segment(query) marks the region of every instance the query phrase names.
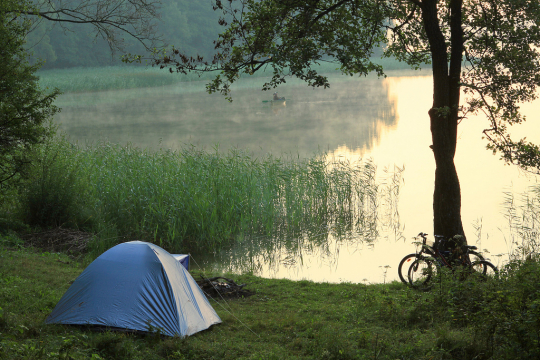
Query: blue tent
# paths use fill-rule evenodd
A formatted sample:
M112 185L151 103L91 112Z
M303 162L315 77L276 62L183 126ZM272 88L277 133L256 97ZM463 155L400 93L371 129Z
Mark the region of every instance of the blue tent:
M160 329L166 335L188 336L221 322L218 316L195 281L179 260L186 260L180 256L175 257L163 249L153 244L139 241L132 241L115 246L101 255L84 270L63 296L47 319L46 323L93 325L147 331L152 327Z
M189 271L189 255L183 254L172 254L173 257L178 261Z

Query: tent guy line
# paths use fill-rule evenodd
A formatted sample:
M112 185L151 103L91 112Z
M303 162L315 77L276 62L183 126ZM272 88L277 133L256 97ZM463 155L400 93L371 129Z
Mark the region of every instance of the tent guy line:
M205 293L205 295L215 302L220 305L220 307L238 321L251 332L258 337L262 338L250 328L236 316L232 313L232 309L229 304L226 300L221 294L211 281L209 281L212 286L216 292L217 293L219 294L221 299L226 303L230 310L230 311L226 308L219 302L207 293ZM197 263L194 257L190 254L188 254L189 256L195 263L201 272L204 279L208 281L208 278L205 273L203 268Z

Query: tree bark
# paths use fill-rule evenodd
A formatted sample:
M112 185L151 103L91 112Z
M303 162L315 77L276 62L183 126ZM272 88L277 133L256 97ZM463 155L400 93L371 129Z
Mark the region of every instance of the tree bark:
M448 51L446 42L440 28L437 10L437 0L424 0L421 4L423 22L429 42L432 56L432 61L434 92L433 105L429 112L435 162L436 163L434 196L433 201L434 223L434 234L449 237L456 235L464 235L461 217L461 200L460 185L454 161L456 148L460 87L461 60L463 49L463 38L461 26L461 14L462 0L454 0L450 2L451 16L451 41L450 66L448 62Z

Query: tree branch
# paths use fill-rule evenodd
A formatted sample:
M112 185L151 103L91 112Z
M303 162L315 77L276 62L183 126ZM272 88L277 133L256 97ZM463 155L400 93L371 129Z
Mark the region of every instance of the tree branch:
M334 10L339 7L345 3L346 3L352 0L342 0L340 1L339 1L335 4L321 11L310 23L310 25L313 25L314 24L323 17L330 13Z
M386 27L389 29L393 31L393 32L397 32L411 21L414 17L415 12L416 12L419 7L420 6L416 4L416 1L412 1L415 5L409 14L404 22L395 27Z
M162 37L157 34L155 21L159 16L158 12L160 0L84 0L73 2L66 0L48 0L39 2L35 7L28 9L9 9L5 12L14 16L39 17L45 20L61 24L89 24L94 26L97 34L107 41L112 51L123 48L123 39L116 38L118 33L124 33L135 39L149 52L154 48L162 48Z

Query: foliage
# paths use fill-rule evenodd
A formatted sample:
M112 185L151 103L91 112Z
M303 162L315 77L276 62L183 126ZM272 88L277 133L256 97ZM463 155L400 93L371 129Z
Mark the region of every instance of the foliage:
M329 86L327 78L318 74L312 66L337 58L341 61L340 65L345 74L364 73L375 70L382 75L382 67L370 61L375 46L381 42L385 32L378 29L377 25L384 20L383 13L374 14L375 25L370 24L368 18L364 18L358 12L350 13L343 7L331 6L327 12L336 11L335 17L326 19L323 13L315 14L315 3L270 1L241 1L237 4L231 1L223 2L217 1L214 9L222 10L224 15L219 22L222 26L228 26L215 43L217 53L210 64L203 61L204 70L224 70L207 87L209 92L219 91L226 95L230 92L230 85L243 73L251 75L270 66L272 78L263 85L263 89L270 89L284 82L287 75L296 76L314 86ZM183 55L178 49L173 49L173 53L164 55L156 64L163 67L172 66L179 72L198 70L202 59ZM333 18L343 22L343 29L336 30L341 36L335 36L336 29ZM351 53L343 53L343 48L348 46ZM359 35L370 33L365 38ZM175 62L176 54L180 58ZM365 8L372 6L366 3Z
M0 189L5 190L8 180L15 181L28 161L27 157L29 149L44 140L52 131L46 121L59 110L52 104L58 94L58 90L47 93L38 86L38 78L34 75L40 64L32 65L28 63L27 54L22 48L27 34L31 25L28 21L17 21L5 10L15 5L30 6L30 2L11 0L0 3L0 164Z
M537 98L536 90L540 80L540 59L538 46L540 42L540 4L535 1L522 1L488 2L476 1L464 7L464 16L468 19L464 24L467 30L464 44L465 70L462 76L463 88L468 100L463 109L464 115L468 112L483 112L490 121L490 127L483 131L489 142L489 148L495 152L499 152L505 161L517 164L526 169L539 169L539 147L525 140L513 141L509 135L508 128L525 120L519 111L519 104Z
M451 321L453 328L467 327L472 330L480 348L485 352L485 358L509 359L514 358L516 353L520 353L520 358L531 359L538 357L540 350L538 335L540 331L540 324L538 320L539 285L540 263L536 258L525 261L521 260L514 260L502 268L497 278L492 281L482 282L468 280L462 281L447 274L433 291L431 302L441 318Z
M365 75L372 71L383 76L383 68L371 60L374 50L383 47L385 57L395 57L415 68L426 62L431 63L434 83L433 105L428 111L433 142L431 147L436 162L434 200L434 233L446 236L465 235L461 219L461 191L454 160L457 143L458 124L470 113L484 112L489 120L488 128L484 132L490 149L500 153L506 162L515 163L528 170L538 171L540 167L540 152L538 147L522 139L516 142L509 137L508 127L523 121L518 103L535 99L540 77L540 4L535 0L475 0L471 1L403 0L379 1L349 0L296 1L216 0L214 8L223 14L219 21L224 28L215 44L217 54L211 59L190 56L177 49L159 55L154 61L155 65L177 72L220 72L207 86L208 93L220 92L230 100L231 85L243 74L252 74L263 69L271 69L273 77L261 85L263 90L275 89L291 75L304 80L311 86L329 87L328 78L318 72L312 65L327 61L337 63L343 73L350 75ZM466 96L465 104L461 99L462 89Z

